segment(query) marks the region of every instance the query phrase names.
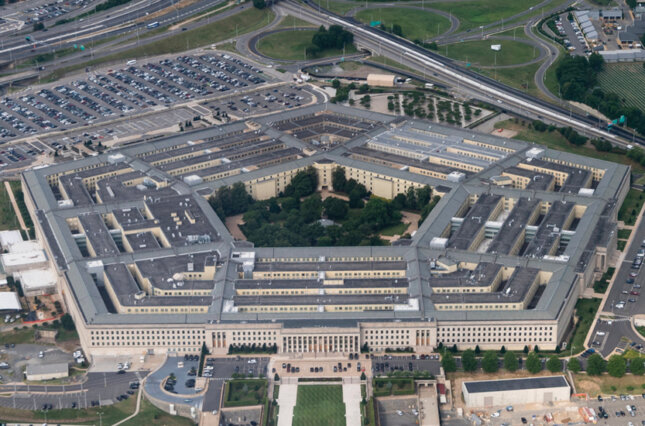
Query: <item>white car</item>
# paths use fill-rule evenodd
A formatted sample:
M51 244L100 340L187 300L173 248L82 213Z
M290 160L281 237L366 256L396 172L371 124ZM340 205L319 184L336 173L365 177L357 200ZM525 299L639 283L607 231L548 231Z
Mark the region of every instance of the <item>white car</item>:
M397 413L400 417L401 416L403 415L403 412L400 410L398 410Z
M498 411L494 412L491 415L491 417L495 418L500 417L500 412Z

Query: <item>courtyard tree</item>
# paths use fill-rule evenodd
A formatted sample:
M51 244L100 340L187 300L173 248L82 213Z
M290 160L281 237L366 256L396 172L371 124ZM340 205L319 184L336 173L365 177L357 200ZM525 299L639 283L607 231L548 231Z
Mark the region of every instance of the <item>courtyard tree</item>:
M517 370L519 366L518 359L514 352L510 351L509 351L504 354L504 367L507 371L512 372L516 371Z

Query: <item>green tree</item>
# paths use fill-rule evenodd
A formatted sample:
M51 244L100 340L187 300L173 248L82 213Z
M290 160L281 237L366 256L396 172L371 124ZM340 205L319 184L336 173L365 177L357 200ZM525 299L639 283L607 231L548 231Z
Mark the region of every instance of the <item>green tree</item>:
M61 324L65 330L72 331L70 330L75 330L75 325L73 320L71 316L67 313L63 315L60 317Z
M339 89L341 85L340 81L338 79L334 79L333 81L332 79L332 87L336 89Z
M443 353L441 363L445 373L451 372L455 372L457 368L455 360L452 354L451 353L447 351Z
M253 0L253 6L258 9L263 9L266 7L266 3L265 0Z
M645 372L645 358L641 357L637 357L639 358L634 358L630 360L630 372L635 375L639 376L644 374Z
M537 353L533 352L530 352L527 357L526 362L526 367L529 372L533 374L535 374L541 371L542 369L542 364L540 359Z
M461 360L464 371L469 372L475 371L477 368L477 360L474 351L468 348L462 355Z
M512 372L516 371L517 370L519 366L518 359L514 352L510 351L509 351L504 354L504 367L507 371Z
M474 350L476 355L480 355L481 354L481 350L479 346L480 345L476 345L475 350Z
M345 192L346 184L347 186L347 181L344 168L340 167L336 167L332 173L332 186L335 191L341 192Z
M617 355L612 355L609 359L607 366L607 371L611 376L619 378L624 376L626 372L626 363L625 359L621 356Z
M562 370L562 366L560 358L555 355L551 356L548 360L546 366L548 370L554 373L563 371Z
M578 373L581 369L581 366L578 358L570 358L567 365L568 370L569 370L574 373Z
M40 22L36 22L35 24L34 22L33 29L35 31L41 31L45 29L45 27L44 23Z
M327 217L332 220L339 220L344 219L347 215L349 210L348 203L343 200L339 199L335 197L327 197L323 203L324 211Z
M601 375L605 370L606 366L606 362L600 354L595 353L588 358L587 365L587 374L592 376L596 376Z
M310 223L321 218L321 216L323 205L321 197L318 193L306 198L301 202L300 211L301 216L305 223Z
M528 354L529 352L529 348L526 344L523 349L524 354Z
M496 351L486 351L482 359L482 368L485 372L490 373L497 372L499 367L498 362L498 357Z
M588 58L589 64L592 70L596 72L598 72L602 70L604 64L604 60L602 56L600 54L596 53L592 53Z

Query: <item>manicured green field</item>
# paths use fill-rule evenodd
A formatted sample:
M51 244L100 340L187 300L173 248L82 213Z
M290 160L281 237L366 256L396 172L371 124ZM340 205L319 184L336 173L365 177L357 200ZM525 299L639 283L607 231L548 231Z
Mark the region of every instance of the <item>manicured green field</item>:
M380 233L382 235L387 236L402 235L406 230L409 226L409 224L406 224L401 222L401 223L394 225L388 227L381 230Z
M151 404L145 397L142 401L141 408L137 415L123 424L125 426L159 425L170 426L185 426L194 425L194 422L187 418L179 416L173 416L163 411Z
M490 39L486 40L469 41L440 46L439 53L454 59L470 63L474 66L480 65L481 66L503 66L521 64L528 62L539 56L539 51L528 44L519 41ZM501 51L495 51L491 49L491 45L501 45Z
M241 379L239 380L231 380L226 383L225 388L225 395L224 406L231 407L257 405L262 404L266 396L266 390L267 382L263 379Z
M274 33L260 39L257 46L259 52L271 58L286 60L305 60L305 49L311 45L312 38L316 31L314 30L297 30L295 31L286 31ZM343 49L327 49L317 56L319 58L324 57L339 56L343 55ZM351 54L357 52L353 44L345 47L345 54ZM312 59L310 56L306 59Z
M478 29L480 25L490 24L497 21L511 17L539 3L539 0L522 0L511 2L504 0L482 0L480 1L447 2L443 3L432 3L432 7L443 11L450 12L460 20L459 30Z
M345 407L342 397L342 386L338 385L299 385L296 404L294 411L293 425L302 426L343 426L346 424L345 419Z
M405 8L382 8L362 10L355 15L356 19L368 24L372 21L379 21L387 27L397 24L401 26L404 37L410 40L425 40L434 37L447 31L450 27L450 21L444 17L430 12L412 8Z
M615 93L625 100L625 103L630 106L645 110L645 97L643 94L645 90L645 71L643 67L643 63L636 62L634 63L608 63L604 65L603 71L599 73L598 80L602 88L607 91ZM641 90L635 90L635 88L641 88Z

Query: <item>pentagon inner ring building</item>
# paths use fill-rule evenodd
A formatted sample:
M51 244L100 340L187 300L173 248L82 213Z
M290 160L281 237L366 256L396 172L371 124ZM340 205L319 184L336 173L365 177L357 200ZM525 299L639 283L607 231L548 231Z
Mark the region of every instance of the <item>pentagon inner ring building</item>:
M276 345L278 352L357 352L364 344L374 351L410 347L417 351L429 351L440 343L468 347L521 349L526 345L552 349L563 342L572 328L574 306L580 293L605 271L616 254L616 217L629 185L630 167L557 151L519 141L329 104L312 106L242 122L157 139L93 157L27 171L22 176L26 202L33 216L38 238L45 242L47 256L56 265L58 289L75 321L86 354L198 352L204 343L214 353L226 353L231 345ZM298 171L314 167L320 190L331 189L333 170L341 168L375 196L391 199L410 188L430 187L441 199L412 237L389 246L256 248L252 242L234 239L207 200L220 187L242 182L251 196L261 200L279 195Z

